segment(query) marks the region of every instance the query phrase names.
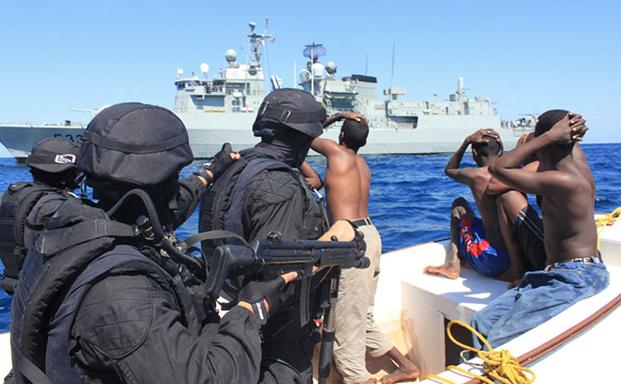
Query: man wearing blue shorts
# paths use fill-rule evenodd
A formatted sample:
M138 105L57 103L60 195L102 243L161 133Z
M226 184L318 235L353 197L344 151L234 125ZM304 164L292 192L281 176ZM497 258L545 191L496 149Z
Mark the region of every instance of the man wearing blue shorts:
M488 170L489 166L497 161L502 153L502 145L498 133L491 129L481 129L466 138L459 148L449 160L445 169L445 174L454 180L469 187L472 193L481 217L477 217L470 205L462 196L454 200L451 209L451 248L446 257L445 264L438 266L427 266L425 273L439 275L454 279L459 277L462 261L484 276L495 277L508 281L514 281L522 275L522 264L519 253L513 245L510 232L506 237L509 241L505 241L503 231L508 225L502 226L499 218L506 218L504 212L517 212L522 208L518 205L525 201L510 197L521 196L519 192L507 189L503 193L491 194L487 192L493 178ZM459 167L466 150L471 145L476 167Z
M500 274L508 269L510 262L506 250L502 247L494 247L489 241L485 239L484 228L482 220L473 214L469 212L462 216L459 222L459 252L472 268L478 272L486 276L495 276Z
M541 206L543 214L544 242L548 263L546 269L526 273L521 284L498 297L474 317L473 326L485 336L493 347L501 345L555 316L578 301L596 294L607 287L609 278L608 272L597 252L597 235L594 214L595 187L589 165L578 145L587 129L581 116L562 110L550 110L539 116L535 130L534 139L518 147L490 166L490 173L500 181L516 189L541 196ZM540 163L536 173L525 171L520 165L534 153Z

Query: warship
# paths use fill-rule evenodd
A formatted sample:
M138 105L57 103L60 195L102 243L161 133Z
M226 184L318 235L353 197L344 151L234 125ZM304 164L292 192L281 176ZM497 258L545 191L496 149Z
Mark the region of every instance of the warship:
M357 111L367 116L370 129L367 145L360 150L364 154L409 154L453 152L467 135L480 128L493 128L498 131L506 147L511 148L519 137L533 128L530 119L522 119L526 124L502 121L488 98L466 96L463 77L458 79L456 92L444 100L435 96L429 100L407 101L402 99L408 89L401 87L391 87L383 91L384 98L379 98L377 77L355 74L337 78L337 63L328 60L324 65L319 59L327 54L324 45L312 43L304 48L303 54L307 61L306 67L299 72L299 86L314 95L330 114L342 111ZM223 142L230 142L235 150L253 146L259 140L252 135L251 127L263 98L272 89L283 88L283 80L277 76L270 76L267 80L260 60L267 42L273 40L266 27L263 33L257 32L256 24L251 22L248 35L248 59L246 63L238 63L238 53L231 48L225 52L226 63L211 80L208 76L209 65L204 63L199 66L202 76L184 74L184 69L177 69L175 106L171 109L184 123L188 130L191 147L196 158L209 157L219 150ZM65 137L77 143L81 142L85 124L65 120L65 124L0 124L0 141L17 159L26 157L35 143L45 137ZM326 129L324 136L337 140L340 122ZM103 108L91 110L94 114Z

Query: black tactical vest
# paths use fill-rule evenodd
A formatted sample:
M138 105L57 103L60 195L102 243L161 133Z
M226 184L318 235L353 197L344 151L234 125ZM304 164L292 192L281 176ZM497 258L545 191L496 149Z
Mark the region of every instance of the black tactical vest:
M309 240L316 239L326 231L328 226L323 206L316 200L315 196L301 174L282 161L278 161L255 149L249 149L241 152L241 159L235 162L210 188L201 201L199 223L199 232L221 229L233 232L244 237L242 218L245 200L249 187L255 176L263 172L276 170L290 172L298 182L304 199L303 226L305 230L302 237Z
M18 275L25 256L31 244L25 244L24 238L24 234L27 218L32 209L35 205L46 193L53 192L62 192L58 189L39 182L18 182L9 186L2 198L2 202L0 206L0 257L4 266L4 273L2 277L2 287L8 294L13 294L18 281Z
M87 381L87 376L71 355L71 330L81 304L91 287L103 278L118 274L137 273L153 278L166 292L176 292L182 289L182 285L157 263L141 254L134 246L118 244L121 239L133 237L133 230L131 226L110 220L104 211L84 205L78 200L69 199L62 205L25 259L20 282L13 301L11 329L11 345L13 364L13 374L8 378L7 383L41 382L82 383ZM179 305L186 319L191 309L191 298L187 305ZM115 252L118 248L123 252Z
M290 172L298 182L304 202L304 212L292 213L301 216L301 239L312 240L319 238L329 228L324 209L300 174L286 163L279 161L256 149L252 148L241 152L241 159L235 162L211 187L203 196L200 209L199 232L221 229L231 231L249 240L244 233L242 220L247 193L254 178L262 172L275 171L283 171ZM323 271L316 274L308 281L292 283L281 296L281 306L278 313L273 313L267 325L263 327L263 334L267 339L277 332L288 338L306 337L306 333L315 331L310 320L309 315L315 318L321 314L320 302L317 294L321 289L321 285L330 281L325 277L329 271ZM208 258L213 244L203 241L202 248ZM295 310L296 306L303 310Z

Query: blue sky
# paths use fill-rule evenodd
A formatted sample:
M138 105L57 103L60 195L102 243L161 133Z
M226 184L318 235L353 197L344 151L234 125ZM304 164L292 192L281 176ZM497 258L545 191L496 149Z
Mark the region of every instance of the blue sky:
M337 63L340 75L365 72L378 77L381 88L390 87L392 48L394 43L396 60L392 85L408 87L408 99L430 98L433 93L445 97L455 89L457 76L464 76L468 94L492 98L502 118L515 118L522 114L539 113L552 108L566 108L584 113L591 128L586 142L620 142L621 62L621 1L394 1L374 2L317 0L305 2L279 1L262 2L232 1L79 1L75 0L31 1L3 0L0 5L0 122L60 122L66 119L88 121L89 114L71 112L70 108L90 108L133 100L173 107L175 70L181 66L188 74L205 61L211 66L211 76L224 64L224 50L234 48L245 58L244 43L248 20L256 21L261 32L265 16L270 18L270 30L276 37L275 43L269 45L269 69L291 86L293 63L299 69L305 63L301 53L304 45L313 41L323 43L329 52L323 61L332 60Z

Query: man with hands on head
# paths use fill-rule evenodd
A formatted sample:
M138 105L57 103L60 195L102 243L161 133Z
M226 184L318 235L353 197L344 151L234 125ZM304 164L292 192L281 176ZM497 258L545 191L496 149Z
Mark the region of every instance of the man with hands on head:
M460 259L465 261L476 271L486 276L494 276L507 281L513 281L521 276L521 261L510 240L503 237L503 232L499 223L503 217L499 213L510 208L516 210L514 200L502 199L503 194L489 194L488 189L493 180L488 168L501 158L503 148L498 133L492 129L481 129L468 136L449 160L445 169L445 174L459 183L467 185L471 191L482 218L477 217L470 205L462 196L453 201L451 216L451 246L443 265L425 267L425 273L441 275L453 279L459 277L461 266ZM472 145L472 155L478 167L459 167L466 149Z
M541 206L543 217L545 250L548 257L548 264L545 270L526 273L522 284L497 298L475 316L472 323L488 340L495 347L505 343L551 318L578 301L596 294L608 285L608 273L597 251L597 234L594 219L595 188L590 168L586 159L578 144L588 129L582 116L563 110L550 110L539 116L533 139L511 151L489 168L493 176L512 187L541 197ZM536 173L521 169L520 165L534 154L540 163Z
M319 137L313 140L311 148L326 157L327 165L324 187L326 191L329 218L331 223L346 220L356 225L363 234L366 245L366 255L372 264L367 269L348 269L341 272L335 316L335 336L334 359L336 367L342 377L344 383L372 383L376 382L366 368L366 351L373 357L387 356L395 365L393 371L381 378L381 382L388 384L408 380L415 380L420 374L420 370L390 342L378 327L373 318L373 304L380 271L379 267L382 248L380 235L369 216L368 209L368 201L370 190L371 172L364 158L358 154L358 150L365 145L369 130L365 115L354 112L341 112L328 117L323 124L324 128L337 121L344 120L337 142Z

